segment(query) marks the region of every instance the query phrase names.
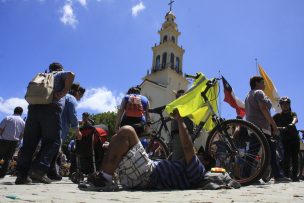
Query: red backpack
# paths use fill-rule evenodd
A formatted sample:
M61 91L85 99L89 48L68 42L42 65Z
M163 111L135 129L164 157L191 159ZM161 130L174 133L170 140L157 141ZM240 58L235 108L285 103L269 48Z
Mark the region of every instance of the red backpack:
M127 102L125 106L125 115L128 117L142 117L144 115L144 111L143 106L141 101L141 97L140 95L130 94Z

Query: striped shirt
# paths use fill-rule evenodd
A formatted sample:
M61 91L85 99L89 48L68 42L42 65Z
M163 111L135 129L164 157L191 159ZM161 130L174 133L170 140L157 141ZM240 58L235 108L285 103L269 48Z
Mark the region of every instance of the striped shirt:
M205 169L203 165L195 155L191 161L188 165L183 161L173 161L163 160L154 162L154 168L152 173L150 177L150 186L155 189L188 189L193 188L203 181L205 172Z

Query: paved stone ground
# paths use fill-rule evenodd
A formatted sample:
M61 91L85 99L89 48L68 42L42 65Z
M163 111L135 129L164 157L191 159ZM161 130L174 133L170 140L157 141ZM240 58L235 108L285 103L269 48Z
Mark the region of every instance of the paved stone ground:
M272 180L268 183L244 187L240 189L222 190L196 190L174 191L130 191L108 192L91 192L81 191L78 189L76 184L74 184L66 178L59 182L55 182L48 185L41 184L25 185L15 185L14 183L15 177L6 177L0 180L0 202L56 202L74 202L76 203L91 202L157 202L161 203L174 202L189 202L193 203L202 202L219 202L223 203L228 202L280 202L284 203L289 202L304 202L304 182L296 182L275 184Z

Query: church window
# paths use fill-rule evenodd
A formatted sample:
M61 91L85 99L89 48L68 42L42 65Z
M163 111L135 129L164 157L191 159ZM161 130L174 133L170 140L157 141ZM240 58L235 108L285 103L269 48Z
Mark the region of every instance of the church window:
M179 72L180 60L178 56L176 59L176 66L175 67L177 72Z
M174 68L174 60L175 58L173 53L171 53L170 60L170 66L173 70Z
M155 70L159 70L160 68L160 55L157 55L156 60Z
M167 40L167 36L168 35L164 36L163 42L166 42Z
M173 35L172 38L171 38L173 43L175 43L175 37Z
M167 61L167 53L165 53L167 52L163 53L162 58L162 68L165 68Z

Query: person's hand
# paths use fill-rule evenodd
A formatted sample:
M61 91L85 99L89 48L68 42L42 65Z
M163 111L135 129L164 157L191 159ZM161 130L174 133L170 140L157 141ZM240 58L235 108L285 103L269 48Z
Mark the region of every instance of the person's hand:
M172 114L173 118L177 120L177 121L181 121L182 119L182 118L179 113L178 109L174 109L173 113Z
M271 134L275 135L279 135L280 133L279 129L278 129L276 124L275 124L273 125L272 126L272 131L273 133Z
M103 143L102 148L104 149L108 149L110 143L107 141Z

